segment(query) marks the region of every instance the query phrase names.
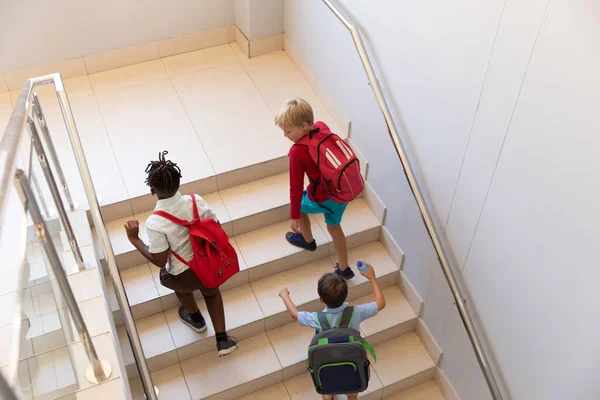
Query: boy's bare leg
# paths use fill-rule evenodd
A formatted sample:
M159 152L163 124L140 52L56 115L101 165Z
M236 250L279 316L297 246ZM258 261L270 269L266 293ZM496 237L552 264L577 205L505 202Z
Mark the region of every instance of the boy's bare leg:
M333 241L338 257L340 270L345 270L349 266L348 259L348 255L346 238L341 226L341 223L337 225L327 225L328 231L332 237Z
M334 398L334 396L332 395L322 395L322 399L325 400L333 400Z
M299 221L299 224L300 232L307 243L312 243L314 239L313 234L312 236L311 224L310 220L309 215L305 213L301 213Z
M226 332L225 316L223 302L221 294L218 289L215 294L211 296L204 296L207 307L208 312L210 316L215 332Z
M347 399L350 400L357 400L358 398L358 394L347 394Z
M176 295L180 302L184 307L188 313L193 314L197 312L198 311L198 307L195 299L193 293L189 293L175 292Z

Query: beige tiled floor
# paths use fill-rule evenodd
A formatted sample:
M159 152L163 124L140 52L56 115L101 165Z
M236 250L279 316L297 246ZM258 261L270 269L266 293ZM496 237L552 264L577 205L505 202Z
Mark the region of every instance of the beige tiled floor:
M387 400L443 400L445 399L438 387L434 381L431 380L426 382L394 395L387 398Z
M217 358L214 351L191 359L181 363L182 369L191 394L193 398L204 398L230 388L278 372L281 367L276 355L271 346L267 335L264 333L240 342L240 349L228 357ZM248 360L256 360L252 368L237 361L241 358Z
M284 52L278 52L249 60L240 54L235 43L182 54L66 80L65 84L94 182L104 205L149 193L144 183L146 164L164 150L170 150L170 157L182 167L183 183L189 182L276 158L285 155L290 145L273 123L273 116L286 99L302 95L312 103L317 119L324 120L342 135L329 113ZM85 207L87 203L55 96L51 87L39 87L37 91L73 195L80 205ZM0 94L0 124L2 131L18 95L18 91Z

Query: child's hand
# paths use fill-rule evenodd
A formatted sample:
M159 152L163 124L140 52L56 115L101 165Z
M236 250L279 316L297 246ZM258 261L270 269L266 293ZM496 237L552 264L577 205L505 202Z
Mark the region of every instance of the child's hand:
M128 239L130 240L139 238L139 224L138 220L128 220L124 225L124 227L126 231Z
M289 291L287 287L284 287L279 293L279 297L283 298L288 297L289 297Z
M291 219L290 222L290 226L292 231L296 233L300 233L299 223L299 219Z
M361 273L363 276L370 280L372 280L376 278L375 272L373 268L369 263L368 266L369 270L365 273Z

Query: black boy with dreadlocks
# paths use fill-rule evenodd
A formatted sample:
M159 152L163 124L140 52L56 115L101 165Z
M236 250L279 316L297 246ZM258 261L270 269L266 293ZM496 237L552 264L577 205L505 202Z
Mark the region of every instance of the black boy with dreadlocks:
M219 289L210 289L205 287L189 267L174 257L170 258L169 253L171 249L188 262L193 258L193 252L189 237L188 229L156 215L150 215L146 222L146 228L150 243L148 247L139 237L139 221L130 219L125 225L128 238L134 247L149 261L160 268L160 284L173 290L182 305L179 309L179 316L183 322L197 332L202 332L207 329L205 321L198 307L193 294L194 290L200 290L204 298L216 335L218 355L223 356L229 354L237 349L237 340L227 335L222 297ZM193 210L192 197L188 195L181 195L179 191L181 171L177 164L165 159L166 150L159 154L159 160L150 162L146 170L147 175L146 183L158 199L155 210L162 210L180 219L189 221L193 219ZM200 219L211 218L218 222L216 215L199 195L195 195Z

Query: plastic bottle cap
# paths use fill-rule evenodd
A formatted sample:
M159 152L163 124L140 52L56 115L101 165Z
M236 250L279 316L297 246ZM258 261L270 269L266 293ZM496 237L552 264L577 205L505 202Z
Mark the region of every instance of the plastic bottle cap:
M364 264L360 261L358 261L357 264L358 267L362 267L363 265Z

